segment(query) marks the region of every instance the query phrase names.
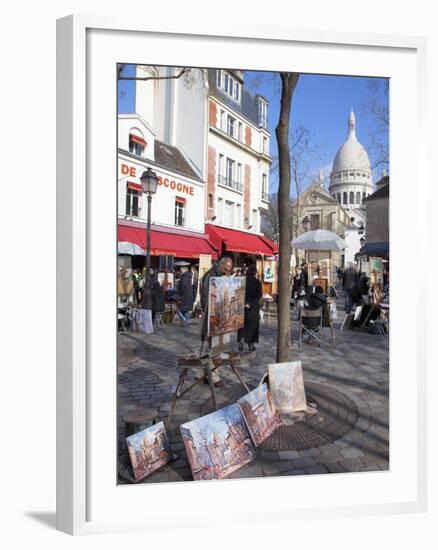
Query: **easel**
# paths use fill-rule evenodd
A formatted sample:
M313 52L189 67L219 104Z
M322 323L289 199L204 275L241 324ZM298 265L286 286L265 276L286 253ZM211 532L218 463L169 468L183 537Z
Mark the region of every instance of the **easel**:
M180 374L176 388L171 401L171 405L168 417L168 424L170 424L173 416L177 401L180 398L198 384L203 384L206 378L210 388L214 409L218 410L216 394L213 378L213 374L219 367L228 363L233 372L248 393L250 390L237 368L241 361L241 352L232 352L224 340L224 335L214 337L208 336L207 341L208 348L207 353L203 355L204 341L202 341L200 352L198 357L177 358L176 363L177 370ZM188 373L189 369L193 369L203 376L198 378L183 390L184 382Z

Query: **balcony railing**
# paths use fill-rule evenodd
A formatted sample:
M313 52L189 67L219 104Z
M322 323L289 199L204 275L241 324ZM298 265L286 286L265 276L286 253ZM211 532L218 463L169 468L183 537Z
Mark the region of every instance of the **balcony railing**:
M226 176L219 175L218 178L218 182L222 185L224 185L241 193L243 193L243 186L241 182L235 181L231 179Z

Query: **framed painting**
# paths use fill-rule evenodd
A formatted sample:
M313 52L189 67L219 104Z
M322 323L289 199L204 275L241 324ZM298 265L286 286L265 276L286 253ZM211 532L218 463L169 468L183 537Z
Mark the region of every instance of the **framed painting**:
M424 163L420 158L422 147L412 148L412 143L422 144L424 109L425 43L410 37L291 30L287 28L252 28L235 26L231 31L194 24L181 29L166 22L159 28L136 21L74 15L58 21L57 40L57 225L57 288L57 527L65 533L80 534L137 529L166 529L169 524L211 527L225 508L232 523L244 513L255 521L283 517L309 518L424 510L427 480L424 449L426 420L424 334L415 314L405 323L405 289L411 286L410 275L404 267L404 249L415 250L420 223L418 201L425 191ZM230 98L217 102L216 124L206 102L203 121L218 139L228 136L242 152L250 150L254 140L239 122L248 125L248 113L221 120L221 110L235 109L243 94L241 71L331 75L382 78L390 82L391 174L398 182L391 191L391 281L391 316L388 376L391 380L391 461L384 471L363 471L358 475L309 475L283 476L281 486L270 478L197 483L154 483L119 486L117 476L118 445L123 428L123 410L129 411L133 400L145 406L158 388L169 392L177 384L175 354L196 351L190 340L192 318L170 330L187 330L187 338L169 339L144 357L144 340L137 341L135 357L125 353L124 360L153 361L153 368L138 380L134 364L120 364L117 359L135 335L124 333L118 321L134 303L130 297L135 284L125 277L149 274L159 287L163 278L146 270L141 251L150 249L159 271L163 256L178 258L172 265L161 265L165 272L173 268L175 293L192 288L205 254L217 261L224 253L245 270L252 263L263 267L263 258L272 257L275 246L258 231L269 182L269 172L252 171L259 176L252 198L245 191L251 170L224 150L217 149L211 162L206 161L210 145L192 130L200 155L203 171L188 159L191 152L164 140L150 117L119 116L118 108L120 65L151 67L219 69L216 82ZM158 192L172 198L172 210L159 210L161 228L152 226L150 247L141 228L141 214L148 211L146 186L151 184L150 171L143 177L144 164L155 171ZM319 373L334 396L340 376L333 361L317 361L315 355L302 362L304 385ZM117 242L131 243L132 259L121 277L117 254ZM190 423L210 411L207 397L186 413ZM265 124L267 113L263 93L249 114ZM199 123L189 108L169 136L178 136L183 125ZM359 411L367 411L366 387L361 387L351 399ZM189 89L194 92L198 83L165 97L168 102L182 101ZM259 161L267 158L269 143L256 139ZM167 403L151 400L156 415L164 421ZM360 367L363 385L370 367L365 361ZM416 181L418 195L402 192ZM184 453L182 441L172 442L176 452ZM208 177L208 165L224 168ZM333 357L341 362L341 348L333 349ZM414 366L408 369L391 368L401 362ZM129 298L122 305L118 300L118 290ZM157 367L168 364L169 379ZM307 474L318 473L318 464L312 464ZM154 315L154 333L162 329ZM257 121L253 135L263 134ZM156 156L141 159L142 150ZM338 201L335 190L326 201ZM410 213L411 224L404 223L406 211ZM234 226L232 238L224 225ZM363 197L354 194L350 201L360 201ZM338 446L349 445L347 435ZM405 403L420 403L408 410ZM178 238L170 235L177 225ZM185 223L202 224L188 228Z

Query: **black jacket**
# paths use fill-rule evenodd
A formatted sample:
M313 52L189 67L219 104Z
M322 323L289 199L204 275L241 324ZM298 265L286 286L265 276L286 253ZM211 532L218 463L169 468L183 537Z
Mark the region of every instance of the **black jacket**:
M352 268L348 268L345 272L343 276L343 286L345 290L352 290L356 284L358 276L357 271Z
M244 327L238 331L238 340L244 339L246 343L257 343L259 339L259 324L260 300L262 297L262 286L260 281L254 276L246 276L245 305L249 304L249 308L245 308Z
M165 312L165 303L164 292L159 282L156 278L151 281L152 299L152 310L154 313L159 312Z
M181 275L178 283L177 294L179 298L179 309L183 312L191 311L193 307L193 297L192 276L191 272L187 271Z

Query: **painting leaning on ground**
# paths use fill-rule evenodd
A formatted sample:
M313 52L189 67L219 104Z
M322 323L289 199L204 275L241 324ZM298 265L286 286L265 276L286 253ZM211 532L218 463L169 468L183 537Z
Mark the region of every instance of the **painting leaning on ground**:
M118 393L117 398L118 484L139 484L338 473L377 472L389 470L389 342L390 304L389 206L390 195L389 120L389 78L299 73L227 68L203 68L118 64L117 185L117 313Z

